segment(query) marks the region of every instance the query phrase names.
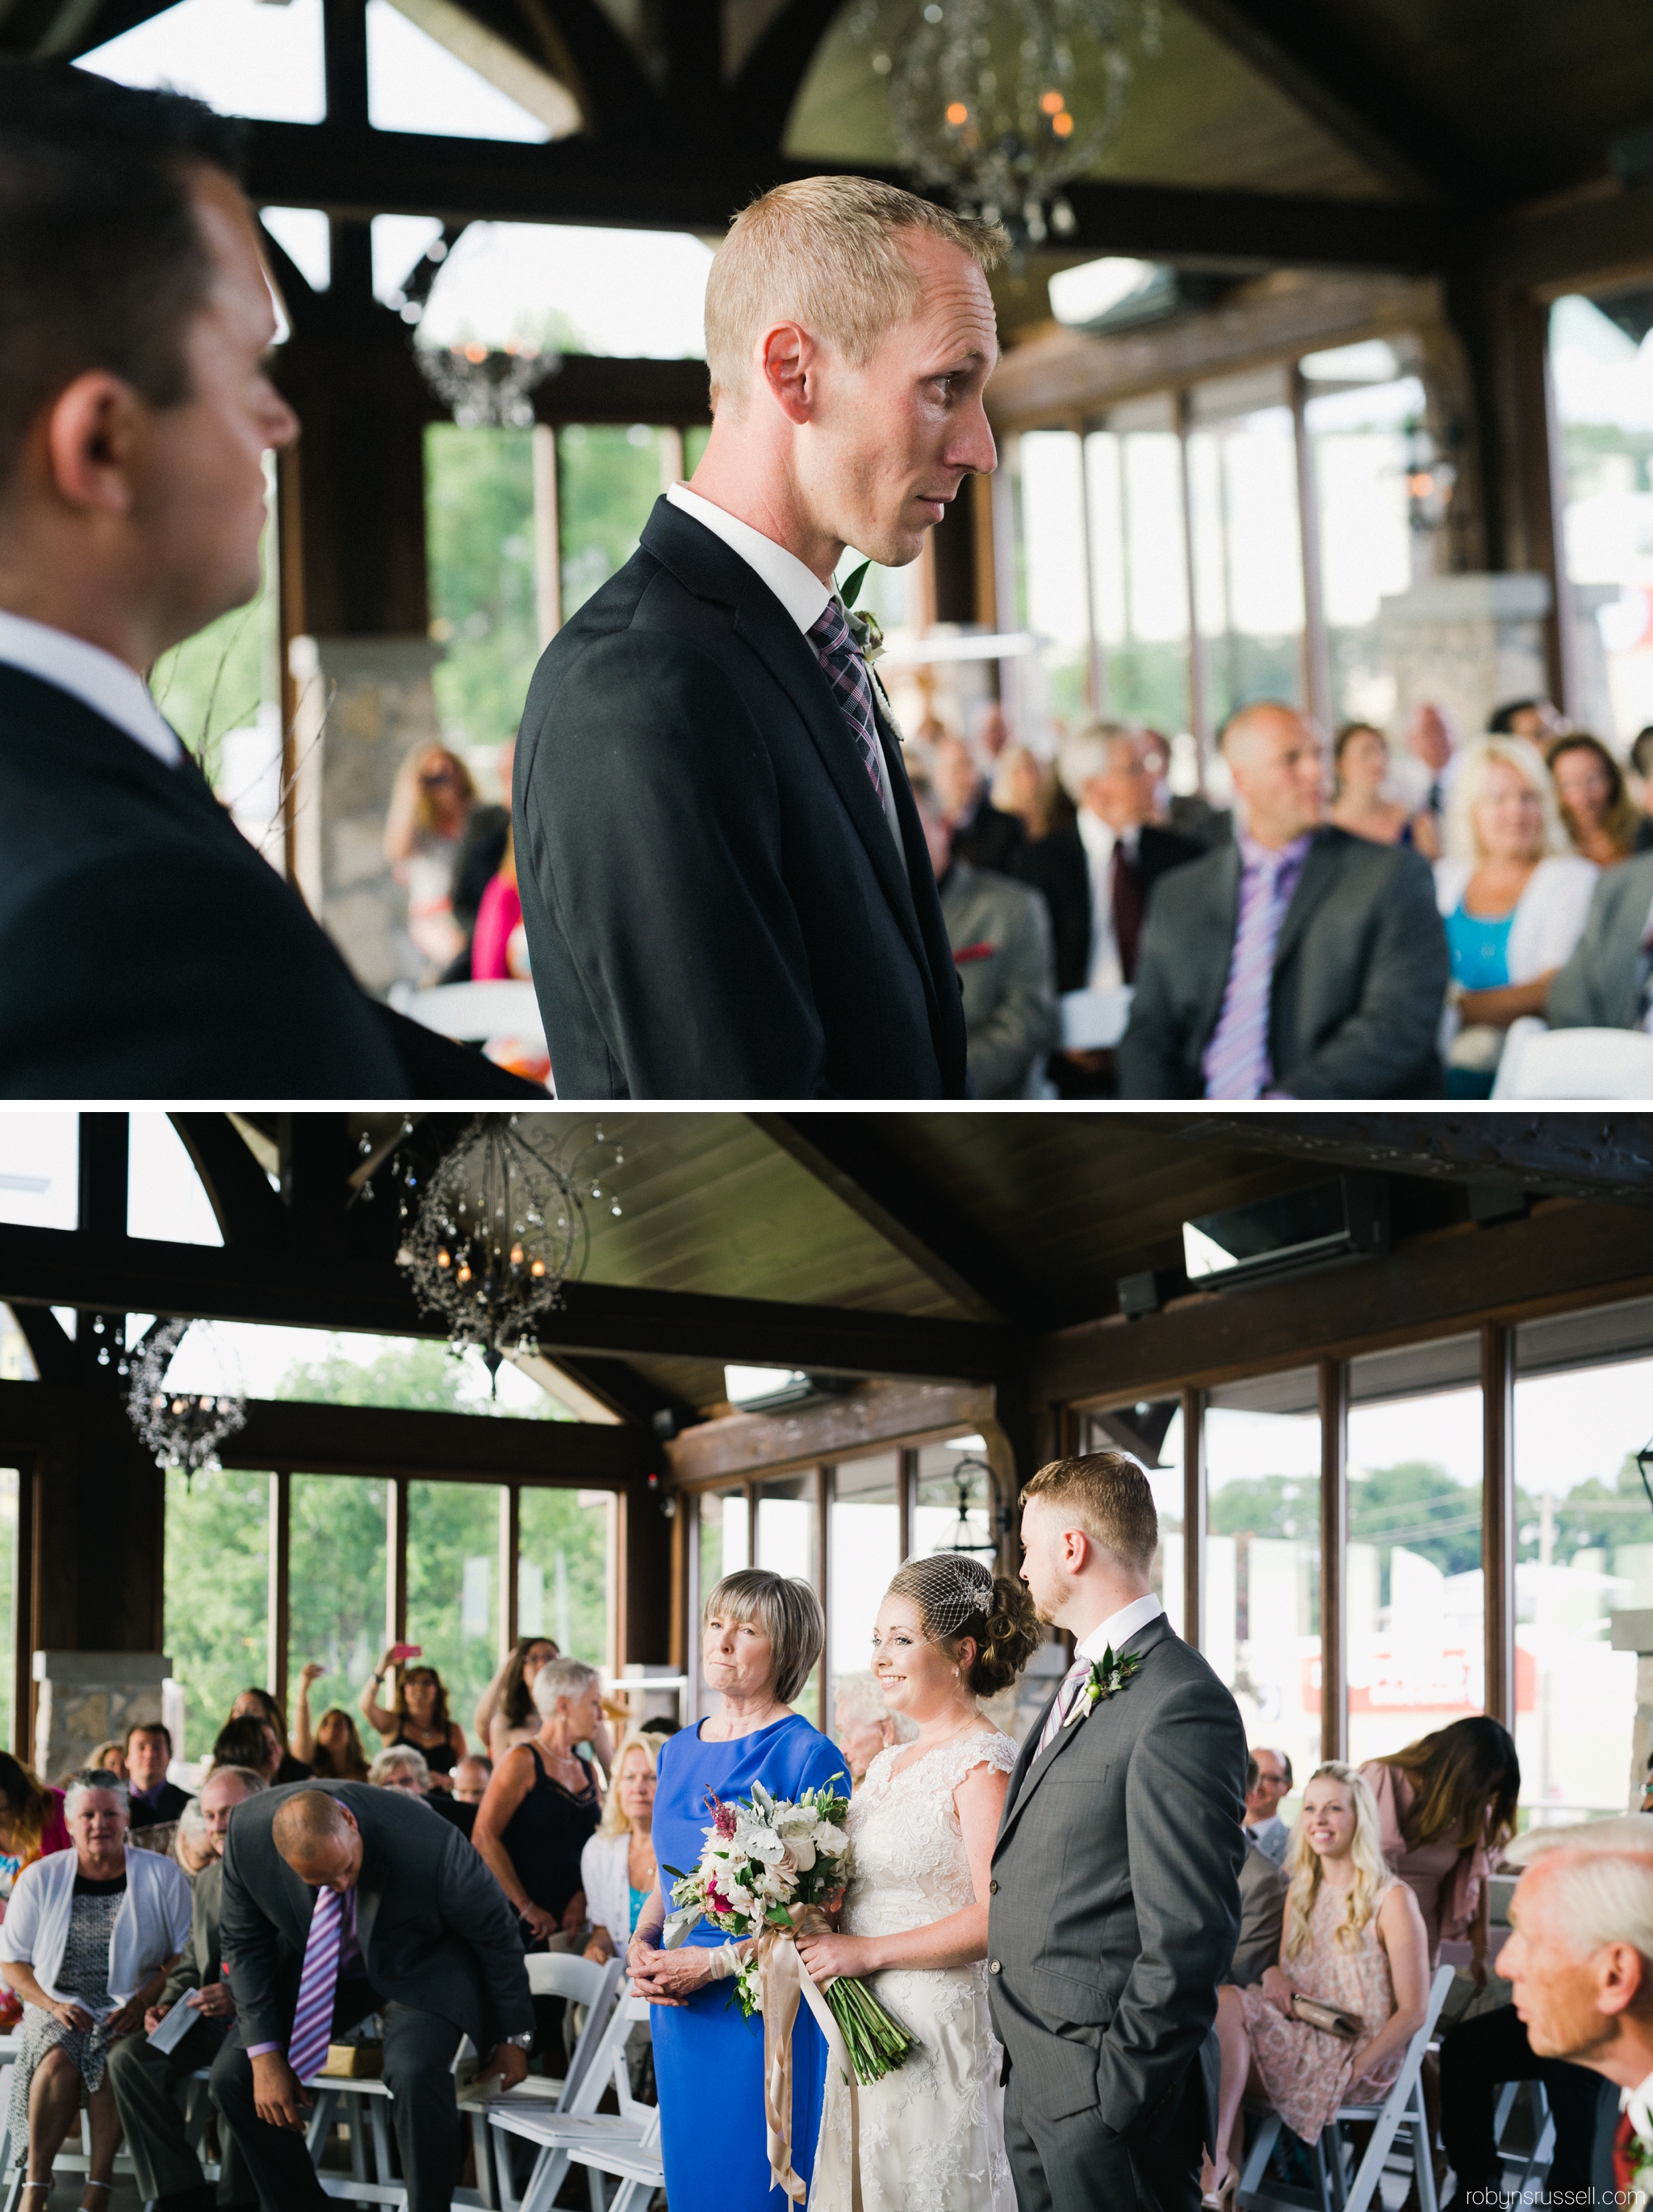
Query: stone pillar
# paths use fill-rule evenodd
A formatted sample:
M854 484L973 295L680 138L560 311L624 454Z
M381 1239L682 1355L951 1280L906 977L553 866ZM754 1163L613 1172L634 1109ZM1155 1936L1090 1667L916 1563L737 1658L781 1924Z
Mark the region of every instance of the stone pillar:
M1653 1607L1613 1611L1609 1615L1612 1649L1635 1652L1638 1656L1635 1714L1631 1747L1626 1807L1630 1811L1641 1809L1643 1785L1647 1777L1649 1755L1653 1752Z
M408 753L441 740L431 675L442 648L421 635L320 637L310 642L317 689L325 708L318 748L319 775L312 774L309 788L319 793L320 917L364 987L380 993L398 979L418 981L426 965L405 934L407 891L393 878L381 849L384 829L397 772Z
M54 1784L85 1765L97 1744L124 1735L135 1723L162 1721L162 1683L172 1673L169 1657L158 1654L116 1651L34 1650L32 1674L37 1688L33 1766L45 1781Z
M1553 598L1550 580L1540 574L1471 574L1431 578L1380 602L1380 624L1386 659L1396 681L1395 728L1401 729L1415 706L1430 702L1448 710L1466 742L1484 731L1492 709L1509 699L1547 696L1549 690L1545 628Z

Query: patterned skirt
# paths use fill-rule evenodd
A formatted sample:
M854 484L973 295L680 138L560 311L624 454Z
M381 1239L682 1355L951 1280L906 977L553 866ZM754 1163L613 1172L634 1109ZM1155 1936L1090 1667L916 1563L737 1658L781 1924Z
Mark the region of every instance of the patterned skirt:
M107 1989L109 1948L114 1923L124 1900L121 1895L82 1895L73 1899L70 1928L56 1987L94 2016L93 2027L84 2032L68 2028L52 2014L33 2004L24 2005L19 2054L12 2069L8 2121L13 2165L25 2165L27 2157L29 2097L33 2072L46 2054L54 2047L64 2049L89 2094L101 2087L110 2038L106 2026L94 2015L109 2010L113 2002Z

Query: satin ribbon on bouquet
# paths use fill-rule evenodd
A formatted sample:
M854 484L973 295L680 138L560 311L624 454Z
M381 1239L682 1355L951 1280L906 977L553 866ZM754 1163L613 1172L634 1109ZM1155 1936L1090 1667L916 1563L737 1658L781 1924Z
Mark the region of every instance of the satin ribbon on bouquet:
M841 2066L849 2092L851 2212L863 2212L859 2158L858 2081L840 2029L822 1993L804 1966L795 1947L798 1934L822 1935L834 1932L825 1914L815 1905L795 1905L789 1908L791 1926L765 1925L755 1937L755 1953L759 1968L764 2039L765 2110L772 2182L793 2203L803 2204L807 2187L793 2168L791 2157L791 2118L793 2105L793 2034L800 1994L826 2039L830 2061Z

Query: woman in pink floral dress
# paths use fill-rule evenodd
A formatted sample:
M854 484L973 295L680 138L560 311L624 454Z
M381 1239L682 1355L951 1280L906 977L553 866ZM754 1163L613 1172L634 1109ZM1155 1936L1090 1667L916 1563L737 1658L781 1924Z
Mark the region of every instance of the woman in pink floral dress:
M1412 1888L1389 1873L1380 1851L1378 1812L1369 1786L1347 1765L1330 1762L1319 1768L1305 1788L1302 1815L1292 1839L1280 1965L1268 1968L1260 1987L1220 1989L1217 2027L1222 2057L1218 2135L1227 2151L1220 2167L1205 2166L1201 2189L1207 2206L1229 2205L1237 2179L1236 2130L1243 2094L1265 2098L1300 2139L1313 2144L1343 2102L1381 2100L1397 2075L1407 2045L1425 2018L1430 1969L1423 1918ZM1364 2032L1352 2045L1297 2018L1291 2008L1298 1991L1359 2016Z

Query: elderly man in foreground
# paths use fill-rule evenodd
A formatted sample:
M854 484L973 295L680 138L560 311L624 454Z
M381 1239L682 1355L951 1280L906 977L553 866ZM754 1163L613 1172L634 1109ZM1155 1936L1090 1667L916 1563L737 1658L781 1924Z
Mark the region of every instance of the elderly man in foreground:
M238 2142L265 2212L320 2211L327 2202L304 2142L305 2081L324 2064L330 2041L376 2011L383 2021L384 2063L410 2212L450 2212L461 2149L451 2068L463 2033L484 2054L482 2072L508 2087L524 2078L534 2021L523 1953L513 1916L493 1875L459 1833L400 1791L345 1782L327 1791L301 1784L268 1792L240 1809L225 1846L222 1934L238 2013L238 2033L212 2065L211 2098Z

